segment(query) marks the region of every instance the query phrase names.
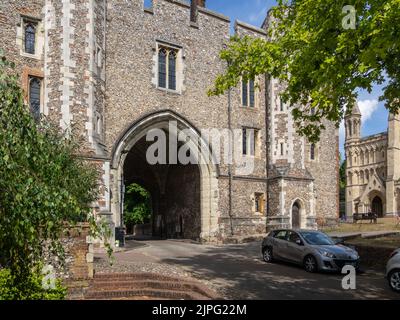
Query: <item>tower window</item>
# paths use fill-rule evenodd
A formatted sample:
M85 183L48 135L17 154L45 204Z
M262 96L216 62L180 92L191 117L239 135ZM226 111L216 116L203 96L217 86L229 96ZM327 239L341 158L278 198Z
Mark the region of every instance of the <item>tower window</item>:
M160 47L158 53L158 85L160 88L164 88L172 90L177 90L176 79L177 57L177 50L175 49L164 47Z
M30 77L29 80L29 102L30 110L33 116L36 121L40 119L41 94L41 79L36 77Z
M246 107L255 107L255 82L254 80L250 80L246 82L244 80L242 83L242 105Z
M280 111L283 112L284 110L284 103L281 97L280 100Z
M24 23L24 46L25 52L31 54L35 54L36 39L36 35L37 23L35 23L30 21Z
M284 154L284 144L282 143L280 143L280 155L283 156Z

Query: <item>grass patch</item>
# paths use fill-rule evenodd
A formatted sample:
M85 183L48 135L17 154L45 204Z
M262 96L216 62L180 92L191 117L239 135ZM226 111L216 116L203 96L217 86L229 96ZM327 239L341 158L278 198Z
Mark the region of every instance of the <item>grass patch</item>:
M386 218L378 218L377 223L370 223L369 220L363 221L359 221L356 223L340 222L337 226L321 227L322 231L327 232L359 232L382 231L392 231L396 230L400 231L400 226L397 221L395 217L388 217Z
M346 240L346 244L355 245L359 245L375 247L386 248L396 249L400 247L400 235L392 235L394 236L389 236L377 238L363 238L359 237L352 239Z

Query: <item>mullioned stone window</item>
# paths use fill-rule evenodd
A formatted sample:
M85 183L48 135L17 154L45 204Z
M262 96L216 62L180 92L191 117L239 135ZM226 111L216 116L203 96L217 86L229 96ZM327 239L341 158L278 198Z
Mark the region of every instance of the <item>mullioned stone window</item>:
M242 154L248 156L258 156L259 154L259 131L258 129L243 127L242 130Z
M255 106L255 82L254 80L250 80L248 81L242 81L242 106L254 108Z
M42 21L34 17L21 16L20 22L17 28L17 44L20 49L20 54L27 57L31 58L40 59L43 52L44 40L43 25Z
M37 23L29 21L24 21L24 48L25 52L31 54L35 54L36 38Z
M158 87L175 91L177 90L177 60L178 50L171 48L160 46L158 52Z

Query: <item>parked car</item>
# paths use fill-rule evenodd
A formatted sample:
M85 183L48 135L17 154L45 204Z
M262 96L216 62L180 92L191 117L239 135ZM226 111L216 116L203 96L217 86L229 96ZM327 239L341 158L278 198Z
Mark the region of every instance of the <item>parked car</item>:
M391 289L399 293L400 293L400 248L392 252L386 266L386 270L385 274Z
M328 271L341 271L345 265L351 265L358 269L359 265L359 256L357 251L336 242L323 232L312 230L299 230L282 229L272 231L264 239L262 243L262 254L264 262L271 262L275 260L282 260L302 265L307 272Z

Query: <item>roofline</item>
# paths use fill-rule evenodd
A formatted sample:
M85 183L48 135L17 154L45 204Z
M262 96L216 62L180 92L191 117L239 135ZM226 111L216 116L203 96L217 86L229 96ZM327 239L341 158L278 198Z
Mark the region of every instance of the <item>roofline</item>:
M235 30L235 32L237 27L241 27L248 30L259 33L260 34L264 36L267 36L267 32L263 29L249 24L239 20L235 20L235 26L234 24Z
M229 23L231 22L231 19L228 17L224 15L204 7L198 7L198 12L199 12L203 14L211 16ZM191 7L190 3L186 2L188 1L180 0L163 0L170 3L179 5L186 8L190 9Z

